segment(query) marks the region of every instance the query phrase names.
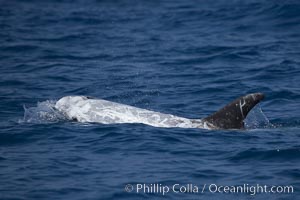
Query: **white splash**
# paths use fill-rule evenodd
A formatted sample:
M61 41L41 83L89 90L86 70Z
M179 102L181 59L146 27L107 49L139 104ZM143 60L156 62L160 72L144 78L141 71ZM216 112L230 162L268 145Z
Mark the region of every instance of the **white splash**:
M64 120L66 120L65 116L55 108L55 101L46 101L42 102L38 102L37 104L37 107L34 107L26 108L24 104L24 116L23 120L18 121L20 122L35 123L53 123L58 122Z
M262 110L259 104L258 104L251 110L247 116L248 117L244 120L245 126L245 128L249 129L266 128L275 128L275 127L269 120Z
M209 129L209 126L205 126L200 119L190 119L179 117L174 115L161 113L144 109L138 108L131 106L99 99L90 99L86 97L82 96L68 96L62 98L55 104L55 108L64 114L67 118L72 120L76 120L80 122L95 122L104 124L123 123L141 123L156 127L162 127L169 128L173 127L188 128L205 128Z

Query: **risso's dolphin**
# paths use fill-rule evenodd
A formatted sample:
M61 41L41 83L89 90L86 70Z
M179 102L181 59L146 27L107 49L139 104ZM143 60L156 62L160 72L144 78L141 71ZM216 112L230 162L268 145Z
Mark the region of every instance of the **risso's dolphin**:
M106 100L90 98L85 96L67 96L60 99L55 103L55 108L65 115L68 119L80 122L92 122L105 124L126 123L140 123L156 127L164 127L169 128L173 127L190 128L217 129L244 129L244 120L251 109L265 97L262 93L252 93L238 98L208 117L201 119L191 119L180 117L174 115L161 113L109 101Z

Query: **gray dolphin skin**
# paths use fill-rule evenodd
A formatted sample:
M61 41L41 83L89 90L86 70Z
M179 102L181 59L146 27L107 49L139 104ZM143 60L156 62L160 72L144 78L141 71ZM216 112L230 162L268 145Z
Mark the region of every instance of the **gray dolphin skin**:
M101 99L96 99L83 96L67 96L62 98L56 102L55 108L63 114L68 119L86 123L86 122L106 124L129 123L140 123L156 127L173 128L171 127L184 128L220 129L244 129L244 120L251 109L265 97L262 93L253 93L240 97L213 114L205 118L199 119L190 119L169 114L162 113L132 106L109 101Z
M221 109L213 114L203 119L204 122L209 122L207 123L212 124L214 129L243 129L244 127L244 123L243 121L252 108L257 104L264 98L264 94L260 93L256 93L252 94L249 94L238 98Z

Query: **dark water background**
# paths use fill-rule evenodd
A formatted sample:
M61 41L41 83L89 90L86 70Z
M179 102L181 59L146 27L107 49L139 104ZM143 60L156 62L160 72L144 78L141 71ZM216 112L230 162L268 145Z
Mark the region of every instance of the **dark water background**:
M299 199L300 181L300 86L300 3L296 1L156 1L113 0L109 1L68 1L0 0L0 199L194 199ZM58 99L67 95L87 95L144 108L191 118L200 118L210 114L235 98L250 92L265 92L266 98L260 106L275 128L260 128L243 131L213 131L193 129L165 129L136 124L124 125L83 124L60 120L46 120L35 124L22 121L24 113L23 106L32 107L39 102ZM294 194L212 194L207 191L203 194L168 194L164 197L160 194L139 194L124 192L124 186L129 183L159 183L166 185L191 183L197 185L216 183L222 185L260 184L275 185L293 185Z

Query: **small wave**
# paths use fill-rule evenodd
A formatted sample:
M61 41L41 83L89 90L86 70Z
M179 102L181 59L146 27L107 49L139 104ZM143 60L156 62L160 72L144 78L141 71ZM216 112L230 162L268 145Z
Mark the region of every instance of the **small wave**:
M55 123L57 122L66 120L65 116L63 114L56 110L54 106L55 106L56 101L52 101L48 100L43 102L38 102L36 107L34 107L26 108L24 104L24 116L23 120L20 120L20 122L33 123Z
M5 46L1 47L1 51L2 49L5 53L6 51L9 52L19 52L34 51L39 49L40 47L36 45L19 44L18 44L14 44L14 45Z
M252 148L238 153L229 159L232 161L237 162L247 160L251 160L272 161L276 161L280 160L282 161L286 161L290 162L292 160L299 160L299 156L298 156L300 151L298 148L280 149L268 150L264 150L256 149Z

